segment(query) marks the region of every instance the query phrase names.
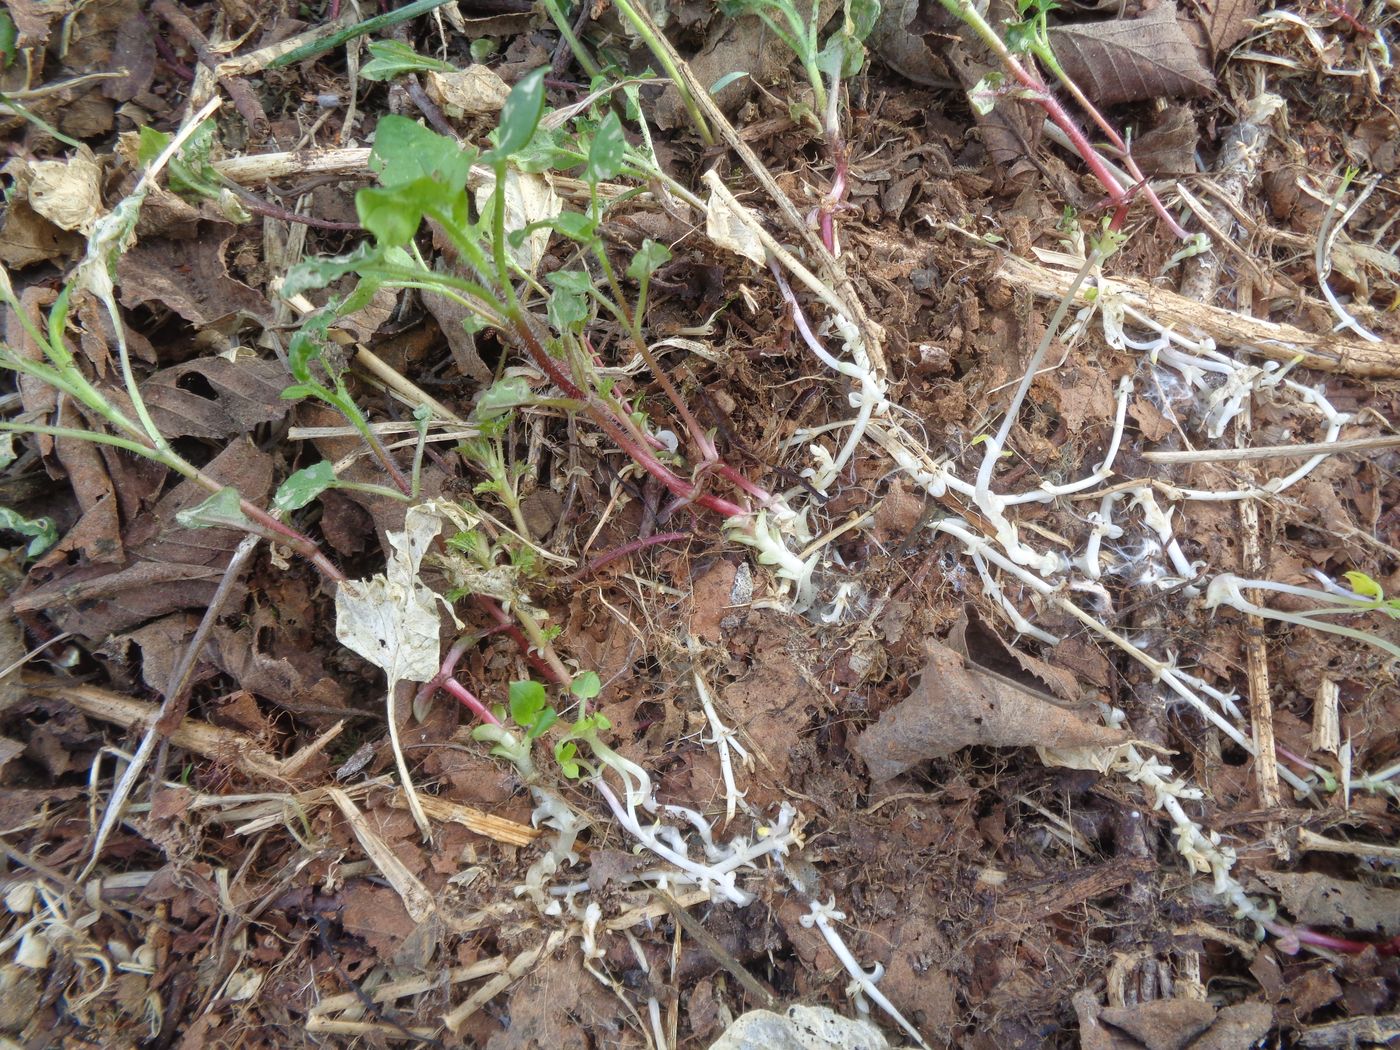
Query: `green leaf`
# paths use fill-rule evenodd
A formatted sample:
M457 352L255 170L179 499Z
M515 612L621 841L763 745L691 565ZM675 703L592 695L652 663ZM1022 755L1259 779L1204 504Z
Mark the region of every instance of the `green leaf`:
M251 523L241 509L239 491L232 487L225 487L199 504L176 514L176 520L182 527L194 529L203 528L234 528L247 529Z
M365 241L352 252L344 256L310 259L297 264L290 269L278 293L285 299L326 287L339 278L381 261L385 256L385 251Z
M273 499L273 509L280 512L287 512L301 509L326 490L336 485L336 477L333 464L329 461L322 461L297 471L288 477L279 487Z
M635 280L640 281L651 276L658 268L671 260L672 254L667 247L648 238L634 256L627 269L627 275Z
M558 721L558 713L552 707L548 707L543 710L535 721L526 732L527 740L535 740Z
M548 67L540 67L523 76L511 90L501 112L500 122L495 133L495 147L482 158L488 163L498 164L527 145L533 136L543 115L545 100L544 78Z
M35 557L51 547L58 539L57 529L53 520L47 517L27 518L9 507L0 506L0 530L17 533L22 536L31 537L26 549L26 557Z
M509 705L512 719L520 726L528 727L533 724L547 705L545 690L540 683L530 680L511 682L509 686Z
M3 65L6 69L12 64L16 55L17 45L17 27L8 12L0 11L0 57L3 61Z
M482 63L499 49L498 41L488 37L479 37L472 41L469 50L470 56L475 63Z
M570 693L579 699L586 700L596 697L601 691L601 682L599 676L594 671L585 671L575 677L570 686Z
M138 163L141 168L146 168L160 155L173 139L173 135L158 130L148 125L141 125L138 131L138 146L137 155Z
M587 158L567 141L562 129L540 127L525 147L515 153L513 163L518 170L527 173L537 173L553 170L562 171L577 167L585 163Z
M621 121L615 112L609 111L594 135L590 148L584 178L593 185L614 178L621 169L627 144Z
M215 128L212 120L201 123L192 133L169 163L167 169L169 185L172 191L197 198L218 199L224 183L211 162ZM143 125L139 130L138 147L138 161L143 167L148 166L169 146L173 136Z
M393 40L381 40L368 43L368 49L373 57L360 70L359 75L365 79L375 81L386 81L400 75L422 71L455 72L455 67L447 62L421 55L404 43Z
M1359 595L1379 601L1384 601L1384 593L1379 583L1364 572L1356 571L1348 571L1344 575L1352 590Z
M530 224L518 230L510 231L507 236L508 243L514 248L519 248L531 234L540 229L553 229L565 237L576 242L587 244L594 240L599 219L594 216L576 212L562 212L556 216Z
M509 376L495 383L483 393L477 402L473 416L483 420L491 420L506 415L514 409L533 402L535 397L527 381L522 376Z
M847 7L847 16L849 20L852 32L857 40L866 41L878 22L882 6L879 0L849 0Z
M299 400L309 397L320 397L324 389L317 386L305 384L292 384L282 390L279 396L285 400Z
M388 114L376 126L374 145L369 158L369 168L378 175L381 185L387 187L401 186L426 178L440 183L451 192L461 193L465 188L476 151L462 148L454 140L438 134L407 118Z
M309 321L291 337L288 349L288 366L294 378L301 384L309 388L308 396L318 396L322 388L313 375L312 366L321 359L324 349L322 341L324 329L319 330Z
M831 36L818 54L816 63L818 68L829 78L834 77L841 79L851 77L858 73L864 64L866 52L864 46L853 36L841 32Z
M710 95L717 95L735 81L744 79L749 74L741 69L737 69L725 74L710 85Z
M592 281L588 274L580 271L557 271L546 276L548 281L554 287L547 305L547 314L551 324L560 332L574 330L588 321L591 312L587 295L592 287Z
M578 753L577 745L572 741L564 741L557 744L555 748L555 759L565 776L570 779L579 779L581 772L581 764L577 757Z

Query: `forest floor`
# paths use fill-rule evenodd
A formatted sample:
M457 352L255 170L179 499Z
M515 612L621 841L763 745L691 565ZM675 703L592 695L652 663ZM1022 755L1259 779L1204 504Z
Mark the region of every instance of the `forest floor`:
M1140 1048L1394 1045L1400 1038L1400 604L1400 259L1395 0L1068 3L1048 21L1054 55L1133 148L1093 154L1142 171L1108 194L1077 152L1052 142L1036 92L992 75L988 51L938 4L894 0L835 96L836 144L800 63L767 26L696 0L651 5L691 84L721 86L700 130L619 3L569 13L579 52L565 45L544 3L461 0L403 20L373 4L13 0L5 36L4 389L4 625L0 633L0 1043L7 1047L709 1047L747 1010L819 1007L881 1028L805 1028L802 1045ZM499 166L460 167L463 238L426 204L468 144L486 150L498 121ZM478 280L490 297L385 277L390 263ZM286 62L287 46L368 20L368 30ZM395 238L399 255L317 263ZM501 231L574 214L504 247ZM818 40L841 31L840 5L824 4ZM544 125L519 115L542 83ZM510 215L490 226L498 175ZM507 725L482 733L475 698Z

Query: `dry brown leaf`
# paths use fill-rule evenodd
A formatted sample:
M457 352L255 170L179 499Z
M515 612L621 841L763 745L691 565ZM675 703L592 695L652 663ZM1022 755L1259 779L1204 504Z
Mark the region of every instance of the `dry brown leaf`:
M227 223L199 222L191 238L142 240L122 256L118 264L117 288L123 305L130 307L150 303L162 304L196 326L207 327L241 312L257 317L264 316L268 308L266 297L229 275L224 259L225 251L237 228Z
M1388 936L1400 935L1400 889L1385 888L1336 878L1320 873L1279 873L1260 870L1256 875L1278 893L1284 907L1299 923Z
M1258 12L1259 7L1258 0L1193 0L1189 7L1195 15L1193 25L1203 36L1208 58L1213 62L1245 37L1250 29L1249 22Z
M449 117L459 118L464 115L484 115L497 113L501 108L509 92L509 87L495 71L484 65L474 64L464 70L447 73L429 72L426 76L426 90L430 98L444 108Z
M855 742L855 750L865 762L875 783L885 781L926 760L947 756L966 746L1076 748L1114 748L1129 742L1123 732L1090 723L1036 695L1004 681L970 672L961 656L946 646L932 641L925 643L931 654L919 683L911 695L887 712Z
M31 165L31 178L28 188L29 203L35 211L64 230L88 233L103 211L100 188L101 168L91 151L85 147L63 160L34 161Z
M1194 154L1200 139L1193 112L1188 105L1177 104L1168 106L1166 110L1158 115L1153 127L1137 136L1132 145L1133 156L1145 174L1150 176L1175 177L1194 171Z
M1051 28L1050 35L1055 54L1068 76L1076 82L1090 100L1099 106L1164 97L1194 97L1215 90L1214 75L1201 63L1195 48L1178 22L1174 3L1163 3L1136 19L1082 23Z
M156 506L135 516L120 537L124 557L114 565L84 560L69 566L67 558L46 556L34 568L14 600L17 611L42 612L62 628L88 638L106 638L144 622L185 609L205 609L223 575L223 568L245 534L235 529L184 529L176 523L176 514L206 499L208 492L186 480L165 495ZM204 468L206 473L225 484L236 484L248 499L262 502L272 487L271 459L245 441L236 441ZM243 599L240 586L229 602L233 606ZM91 546L100 547L104 537L94 536ZM78 549L66 536L65 545ZM96 508L78 524L83 526ZM110 525L113 519L105 516L101 520Z
M15 198L7 209L3 226L0 230L0 262L13 269L21 269L42 262L57 262L77 256L82 250L82 239L77 235L61 229L32 209L27 200Z
M966 659L973 671L1009 679L1012 684L1020 683L1030 690L1043 690L1069 705L1078 704L1082 698L1079 683L1072 673L1020 652L1010 646L970 608L966 608L951 630L948 639L949 647Z
M1186 999L1166 999L1116 1007L1106 1007L1098 1014L1101 1020L1127 1032L1144 1044L1148 1050L1182 1050L1191 1040L1211 1026L1216 1016L1215 1008L1203 1001Z
M257 425L282 420L291 404L280 397L281 391L290 381L286 368L280 362L253 357L232 361L220 355L185 362L154 374L142 386L142 393L159 429L168 437L226 438L249 431Z

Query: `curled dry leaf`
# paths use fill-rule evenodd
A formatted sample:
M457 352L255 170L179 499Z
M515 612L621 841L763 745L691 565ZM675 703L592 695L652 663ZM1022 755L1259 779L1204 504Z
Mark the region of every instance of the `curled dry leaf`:
M1178 19L1175 3L1162 3L1136 19L1081 23L1051 28L1050 35L1055 55L1070 78L1076 82L1090 100L1099 106L1164 97L1195 97L1215 90L1214 76L1203 64Z
M521 172L512 168L507 172L505 182L505 231L509 233L523 229L531 224L554 218L564 209L548 177L541 174ZM551 233L548 228L533 230L519 247L509 247L508 251L523 268L533 275L546 250ZM485 208L491 199L494 188L494 179L486 178L476 192L477 208Z
M967 746L1077 748L1113 750L1129 742L1121 731L1088 722L1008 680L981 675L969 670L961 656L946 646L932 641L925 643L931 654L918 685L908 697L886 713L856 741L855 748L876 782L885 781L926 760L947 756Z
M100 191L101 168L91 151L84 147L65 159L32 162L28 193L30 205L35 211L62 229L88 233L103 210Z

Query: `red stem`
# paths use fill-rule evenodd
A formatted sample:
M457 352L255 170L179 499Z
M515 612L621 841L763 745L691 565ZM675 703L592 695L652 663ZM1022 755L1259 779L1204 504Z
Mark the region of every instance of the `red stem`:
M441 688L457 699L460 703L471 711L484 723L495 725L501 725L500 721L463 685L454 678L450 677L441 682Z
M561 686L570 684L567 679L562 679L549 663L531 649L530 643L519 627L495 600L485 595L477 594L473 596L479 607L485 611L497 622L499 630L509 635L525 656L529 664L551 681Z
M564 579L568 583L574 583L586 578L608 564L651 546L686 539L691 535L686 532L677 531L658 534L642 539L631 541L603 554L589 562L582 568Z
M1075 149L1108 194L1111 207L1118 208L1127 203L1126 193L1093 148L1075 121L1041 80L1024 67L1014 56L1008 52L1000 57L1018 81L1035 94L1035 100L1070 140ZM1166 210L1151 187L1144 182L1144 189L1155 210L1174 235L1184 241L1189 235ZM1102 125L1103 118L1094 112L1093 117Z
M287 544L299 555L309 561L326 577L336 583L344 582L347 578L344 573L327 558L316 543L304 534L281 522L266 511L245 499L240 499L240 508L244 515L266 532L270 532Z
M1375 947L1379 954L1389 956L1400 954L1400 934L1378 943L1367 942L1337 937L1315 931L1305 926L1288 924L1279 922L1264 922L1264 927L1282 940L1311 945L1346 954L1360 954L1368 948Z
M597 398L569 380L534 335L523 317L512 318L517 335L538 366L567 396L582 403L586 411L625 453L678 497L728 517L747 514L746 509L728 500L699 491L698 487L677 476L631 438L622 424Z
M829 133L827 137L829 150L833 159L833 175L831 188L821 207L820 214L820 233L823 244L834 257L837 253L836 235L834 215L844 199L847 190L848 158L844 145L835 134Z

